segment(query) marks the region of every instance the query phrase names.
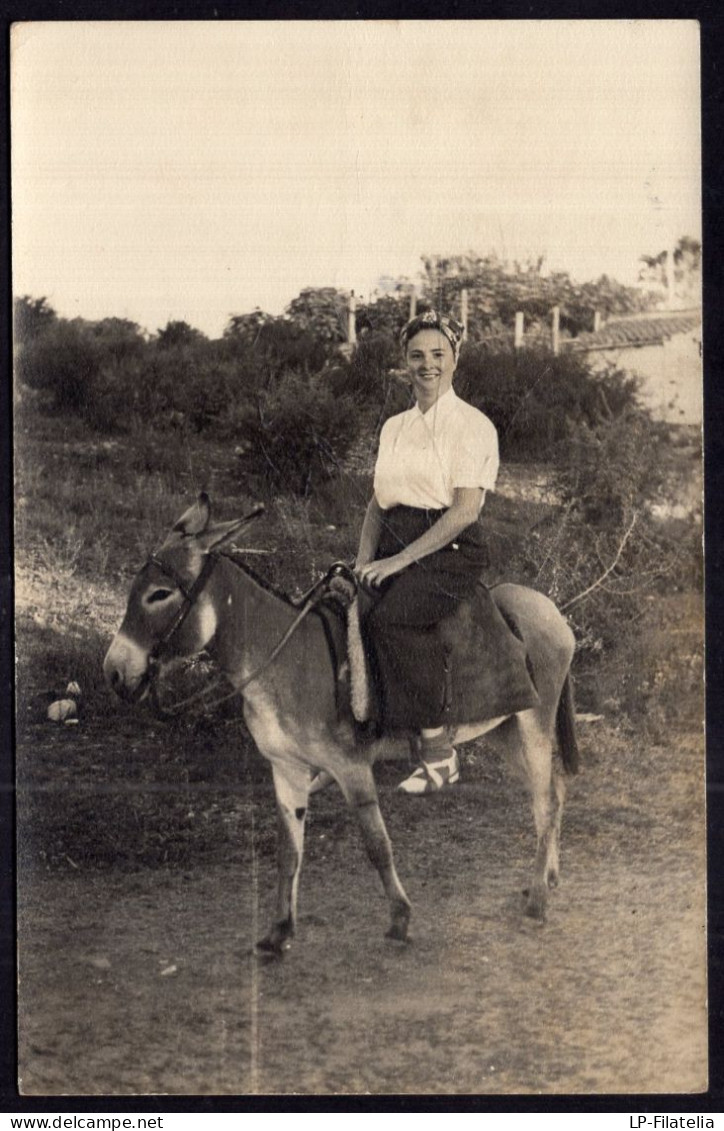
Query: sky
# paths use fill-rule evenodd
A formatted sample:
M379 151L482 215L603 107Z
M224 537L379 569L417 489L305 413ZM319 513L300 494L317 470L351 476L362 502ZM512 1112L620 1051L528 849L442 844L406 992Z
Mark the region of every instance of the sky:
M700 239L700 116L698 25L692 21L482 21L130 22L29 22L13 26L11 53L11 107L14 293L46 298L62 317L127 317L153 334L170 320L184 320L213 337L221 334L231 315L260 308L276 315L307 286L335 286L368 297L381 276L416 278L423 254L489 253L511 258L545 255L547 265L583 281L606 273L625 283L635 283L641 254L656 254L685 234Z

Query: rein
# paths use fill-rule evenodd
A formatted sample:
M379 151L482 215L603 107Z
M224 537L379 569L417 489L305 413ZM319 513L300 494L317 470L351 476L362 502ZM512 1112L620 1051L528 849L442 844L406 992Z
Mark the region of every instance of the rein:
M148 687L154 712L161 718L169 719L175 717L191 704L206 699L223 681L223 677L217 677L211 685L168 707L162 707L158 694L158 679L162 662L162 654L185 621L207 583L220 558L225 557L239 568L244 568L228 556L210 552L198 579L188 588L175 571L154 555L150 556L148 560L174 581L178 586L184 598L184 603L161 638L154 646L149 656L148 677L136 690L133 697L136 701ZM303 603L297 616L262 663L231 691L208 704L208 708L213 708L243 692L248 686L262 675L278 656L305 619L318 602L322 593L334 578L343 576L356 586L356 579L352 570L346 562L335 562L319 581L314 584L300 599Z

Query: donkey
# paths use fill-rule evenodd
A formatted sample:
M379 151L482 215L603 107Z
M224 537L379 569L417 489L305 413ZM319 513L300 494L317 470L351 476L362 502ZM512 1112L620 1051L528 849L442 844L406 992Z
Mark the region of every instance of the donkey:
M243 698L245 720L260 753L271 762L278 812L278 886L275 913L269 933L256 944L260 956L280 957L294 934L306 811L313 777L321 770L334 777L359 823L368 855L379 874L389 902L391 921L387 937L405 942L412 908L396 871L391 844L379 806L372 765L377 758L390 755L391 739L357 743L352 721L340 716L335 693L335 676L322 622L266 586L241 563L220 551L261 508L239 520L212 525L209 497L203 493L177 522L158 551L147 560L133 582L124 619L103 661L105 678L117 696L135 702L148 696L156 671L172 659L208 651ZM558 884L559 838L566 783L564 774L576 773L578 764L570 670L574 647L573 633L551 601L535 590L503 583L491 591L500 609L517 627L528 650L540 705L515 715L457 727L452 739L460 744L496 728L506 744L517 748L532 796L537 846L532 882L527 890L526 915L544 919L548 888ZM553 759L554 736L558 738L563 774ZM496 661L481 655L481 663Z

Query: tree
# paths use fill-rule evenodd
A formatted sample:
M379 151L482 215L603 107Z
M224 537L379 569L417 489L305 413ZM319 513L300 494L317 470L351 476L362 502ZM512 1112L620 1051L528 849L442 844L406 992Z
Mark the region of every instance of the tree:
M289 317L275 317L258 310L250 313L232 316L224 331L223 342L228 356L254 364L265 379L275 380L288 369L308 373L319 372L326 361L327 343L314 333L304 321Z
M239 343L249 346L254 346L258 343L263 327L274 321L274 317L258 308L249 313L231 315L222 336L235 343Z
M24 344L35 339L51 326L57 322L57 315L55 311L48 303L45 297L34 299L30 296L25 295L15 299L14 306L14 335L17 343Z
M425 270L424 299L444 312L460 313L461 291L468 290L468 323L470 340L476 341L512 324L517 311L522 311L528 324L548 321L552 307L560 307L561 329L574 336L592 328L594 314L597 310L607 316L631 313L649 308L652 304L651 295L645 295L637 288L627 287L604 275L595 281L578 284L565 272L544 273L544 257L521 262L505 263L493 253L483 256L471 252L464 255L422 257Z
M105 362L118 366L132 360L139 360L145 352L146 342L138 324L130 320L116 317L108 317L91 323L81 319L73 320L87 330L100 347Z
M684 236L679 238L674 248L674 277L671 297L684 304L699 303L701 294L701 243L690 237ZM644 255L640 257L639 280L660 291L668 291L671 280L669 278L669 250L665 249L654 255Z
M358 304L356 312L356 329L359 337L366 332L386 335L392 340L397 342L401 330L409 316L409 295L401 294L385 294L375 302Z
M345 292L333 287L305 288L286 308L285 315L302 329L311 333L319 340L326 343L333 343L345 341L347 336L347 297Z
M57 320L47 329L26 344L18 360L17 369L19 379L29 387L51 394L53 406L60 410L84 413L89 405L101 367L102 353L96 340L76 321Z
M159 348L164 349L169 349L198 344L207 340L204 334L184 321L169 321L164 329L159 329L156 340Z

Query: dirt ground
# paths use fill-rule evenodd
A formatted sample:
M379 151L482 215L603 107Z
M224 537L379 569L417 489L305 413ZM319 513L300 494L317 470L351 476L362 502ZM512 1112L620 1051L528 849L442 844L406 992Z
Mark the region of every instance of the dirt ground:
M523 918L521 897L534 852L532 823L521 788L482 746L468 747L460 787L422 800L395 793L400 767L385 765L379 772L381 802L397 854L398 868L413 902L412 941L406 948L384 941L388 915L381 891L336 787L315 798L310 811L298 937L282 963L259 965L249 952L272 912L274 861L267 843L273 817L272 789L260 775L234 801L230 815L245 825L244 846L192 866L97 870L71 860L66 870L50 869L31 853L21 869L19 907L21 1088L25 1095L91 1094L422 1093L438 1094L691 1092L706 1090L704 826L703 757L699 738L671 734L665 744L633 751L634 735L604 742L596 723L582 727L584 766L571 785L564 824L561 888L552 894L548 920L542 927ZM122 760L122 733L104 737L105 758ZM47 757L44 789L62 778L63 754L56 746L56 773ZM40 787L31 774L24 786L20 754L20 792ZM36 760L44 755L40 738L24 757ZM65 743L89 741L78 727ZM159 757L150 737L144 757ZM64 789L93 788L68 781Z

